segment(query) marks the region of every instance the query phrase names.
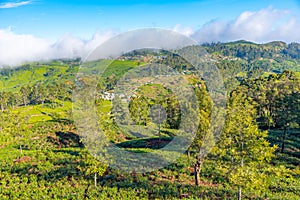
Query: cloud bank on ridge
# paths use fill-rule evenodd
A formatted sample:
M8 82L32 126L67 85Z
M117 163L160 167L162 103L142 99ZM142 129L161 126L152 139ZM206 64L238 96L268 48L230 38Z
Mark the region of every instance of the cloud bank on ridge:
M47 60L62 58L75 58L80 57L84 58L86 56L94 49L103 42L114 35L114 33L109 31L101 33L99 32L94 35L90 40L83 40L75 37L67 33L54 43L52 43L45 39L35 37L31 35L23 34L16 34L9 30L0 30L0 66L11 66L18 65L25 62Z
M243 13L235 19L229 22L225 22L217 20L212 21L206 24L200 29L195 32L192 37L201 43L206 42L224 42L236 40L246 40L260 43L264 43L276 40L279 40L290 43L291 42L300 42L300 22L289 13L289 11L274 9L270 7L256 12L251 12L247 11Z

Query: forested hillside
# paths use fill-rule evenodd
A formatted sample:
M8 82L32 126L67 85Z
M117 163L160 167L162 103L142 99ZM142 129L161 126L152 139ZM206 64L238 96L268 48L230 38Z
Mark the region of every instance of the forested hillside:
M115 169L96 159L87 151L75 125L72 109L73 103L72 93L77 86L75 80L81 63L80 59L29 63L11 68L0 69L0 199L237 199L300 199L300 44L294 43L273 42L265 44L255 44L244 40L230 43L215 43L202 45L211 56L211 61L215 63L221 74L227 91L226 118L221 134L216 139L210 129L214 103L206 85L205 79L197 79L190 71L193 66L178 55L164 51L140 50L125 54L119 59L112 62L99 79L95 93L95 103L100 127L108 138L119 147L134 152L154 152L168 144L178 133L182 116L179 100L172 91L160 85L149 82L138 89L130 99L128 115L117 116L122 100L116 97L113 102L114 88L125 73L150 63L155 64L164 64L178 70L195 92L199 109L197 115L200 120L193 143L176 162L162 169L146 173L126 173ZM157 104L165 110L164 121L155 121L151 113ZM204 158L202 150L203 145L212 145L211 151ZM94 74L99 73L94 65L89 70ZM116 122L120 117L123 121L120 127ZM207 144L206 138L211 138L211 144ZM145 131L149 126L153 131ZM83 84L88 81L82 78Z

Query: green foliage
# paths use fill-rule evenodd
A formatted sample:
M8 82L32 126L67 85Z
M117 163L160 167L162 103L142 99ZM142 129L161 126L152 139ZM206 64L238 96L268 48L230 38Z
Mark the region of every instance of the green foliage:
M226 123L222 134L221 134L218 146L215 151L220 156L220 161L219 161L221 168L226 169L225 172L229 174L228 181L239 188L243 188L249 190L253 190L259 193L266 190L267 186L264 181L266 176L262 171L267 163L272 159L276 147L270 147L268 141L266 140L267 132L260 131L255 121L256 111L250 100L241 93L233 92L228 104Z
M161 105L161 109L166 111L166 120L162 123L163 127L173 129L178 129L180 122L180 108L179 103L174 94L169 90L165 88L159 84L146 84L138 89L134 97L132 97L129 105L129 109L132 120L138 125L149 125L150 121L154 122L150 118L150 114L151 107L157 105Z

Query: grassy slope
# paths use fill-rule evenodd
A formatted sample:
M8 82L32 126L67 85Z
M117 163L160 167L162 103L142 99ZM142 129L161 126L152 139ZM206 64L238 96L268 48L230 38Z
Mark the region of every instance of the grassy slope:
M50 65L52 64L46 65L39 65L37 66L31 65L29 69L14 71L12 73L10 77L0 76L1 83L0 81L0 90L11 91L18 91L22 86L33 85L39 82L46 83L52 83L52 82L60 80L61 81L65 81L75 76L74 75L73 73L68 71L70 67L64 64L59 65L58 63L55 65Z
M219 197L226 199L234 196L236 193L229 188L224 188L216 184L212 184L210 179L209 164L204 169L203 173L202 186L199 188L195 188L186 184L193 184L193 175L189 167L191 163L187 162L185 157L173 165L167 168L151 173L146 176L136 176L113 173L102 181L103 186L95 189L90 187L83 175L78 172L77 166L83 161L78 154L83 150L78 145L74 147L71 145L62 145L64 140L71 140L69 136L75 130L69 130L68 126L58 125L54 121L53 113L57 115L61 118L66 118L71 107L71 102L57 102L56 107L42 106L40 105L23 107L15 110L16 112L20 112L22 116L29 116L29 124L40 126L44 126L44 130L40 130L29 137L37 146L30 149L24 149L23 154L21 156L18 147L14 144L18 142L16 137L9 142L3 142L0 146L0 199L6 199L2 194L10 195L14 199L30 199L31 197L40 198L73 199L84 198L84 194L88 194L91 198L97 196L101 199L111 198L128 199L132 199L137 196L144 199L165 197L170 198L190 197L192 200L196 197L209 198ZM11 91L16 91L23 85L36 83L40 81L46 83L59 79L64 80L75 78L73 72L68 72L69 67L63 64L61 65L56 63L55 65L46 65L33 67L29 70L22 71L18 71L8 78L0 77L0 89ZM277 165L285 165L294 170L295 173L299 172L299 130L293 130L289 136L286 151L272 162ZM104 73L106 77L114 74L118 77L127 70L135 67L137 63L130 61L115 61ZM135 140L125 141L119 145L135 150L148 151L147 142L143 139L139 139L133 135L129 135L128 137ZM284 193L292 192L290 197L298 198L291 190L299 188L299 175L295 177L297 182L289 182L284 185L279 185L278 190ZM280 137L281 131L271 131L269 138L272 144L280 144ZM109 120L110 102L105 101L98 112L105 115ZM20 163L14 162L18 159L27 156L32 160ZM44 76L51 68L55 68L52 75ZM49 136L54 139L44 144L43 142ZM288 199L282 195L280 199ZM40 136L40 138L34 140L32 139ZM63 131L63 135L57 134ZM247 194L249 199L252 196ZM290 186L287 184L295 184Z
M79 63L75 66L70 66L64 63L58 62L51 62L44 64L38 64L34 63L30 65L29 69L11 70L11 75L8 77L0 74L0 90L7 91L18 91L22 86L33 85L37 83L41 83L43 84L56 82L73 81L76 76L78 71L84 71L84 68L80 69ZM101 77L108 77L112 75L116 76L118 78L127 71L136 67L138 63L134 61L125 61L117 60L113 62L108 61L103 63L110 63L104 71ZM98 73L102 71L101 65L94 66L96 67L92 67L87 71L91 71L97 69L100 71ZM93 72L86 72L90 74Z

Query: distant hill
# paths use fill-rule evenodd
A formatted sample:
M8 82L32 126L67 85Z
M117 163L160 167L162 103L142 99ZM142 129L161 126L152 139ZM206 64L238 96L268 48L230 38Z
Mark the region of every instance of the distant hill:
M288 44L280 41L275 41L263 44L258 44L251 42L242 40L240 41L231 42L225 43L207 43L203 45L209 53L220 54L218 55L235 57L248 60L253 60L265 58L270 58L279 60L280 59L295 59L300 60L300 44L296 43L292 43Z
M238 41L225 43L207 43L202 45L215 61L222 75L227 89L230 90L236 86L242 79L261 76L266 73L281 73L286 70L291 70L300 73L300 44L296 43L287 44L280 41L275 41L264 44L258 44L243 40ZM55 82L63 83L74 80L80 65L80 58L73 60L57 60L45 63L34 62L11 68L0 69L0 90L11 91L19 91L22 86L31 85L42 84L46 85ZM113 82L129 69L144 62L155 62L155 59L159 61L169 59L162 62L166 64L187 65L178 61L177 57L163 57L167 52L148 51L150 50L140 51L128 53L121 58L129 61L127 63L119 61L114 62L113 66L108 69L104 75L109 78L107 80Z

